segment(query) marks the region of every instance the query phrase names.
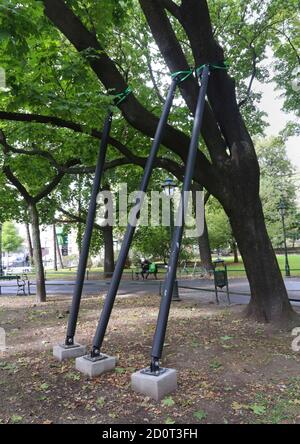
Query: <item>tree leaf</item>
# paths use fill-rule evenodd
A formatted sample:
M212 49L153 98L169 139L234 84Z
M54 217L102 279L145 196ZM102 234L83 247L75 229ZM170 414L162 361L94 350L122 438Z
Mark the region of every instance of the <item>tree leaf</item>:
M168 406L169 407L175 405L175 402L171 396L169 397L168 397L164 399L163 399L162 403L164 406Z
M253 412L253 413L257 415L261 415L265 413L266 411L266 407L262 405L254 404L250 406L250 408Z
M203 410L199 409L201 410L196 411L193 416L200 421L206 418L207 417L207 413Z

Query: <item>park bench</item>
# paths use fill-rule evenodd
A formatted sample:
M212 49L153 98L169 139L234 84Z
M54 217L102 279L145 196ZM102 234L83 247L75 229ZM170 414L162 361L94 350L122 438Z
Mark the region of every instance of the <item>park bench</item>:
M149 267L147 271L146 270L144 274L146 274L146 280L150 274L153 274L156 280L157 279L158 269L158 268L157 264L153 263L151 263L150 262ZM135 276L136 280L139 280L140 275L142 275L142 271L141 267L136 267L135 270Z
M6 274L8 275L0 276L0 296L2 293L2 287L14 286L15 287L16 286L17 288L16 296L21 295L21 294L26 295L26 284L27 282L28 293L30 296L30 282L28 276L25 274L20 275ZM3 284L3 281L6 282L16 281L16 284L15 283L9 284Z

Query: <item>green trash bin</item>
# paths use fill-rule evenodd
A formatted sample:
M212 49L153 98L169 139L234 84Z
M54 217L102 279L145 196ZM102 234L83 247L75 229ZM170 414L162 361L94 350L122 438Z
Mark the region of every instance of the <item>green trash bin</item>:
M218 305L219 303L218 289L222 289L226 286L226 291L228 304L230 304L228 281L227 267L224 261L220 259L217 259L217 260L213 262L214 270L213 269L214 278L216 301Z

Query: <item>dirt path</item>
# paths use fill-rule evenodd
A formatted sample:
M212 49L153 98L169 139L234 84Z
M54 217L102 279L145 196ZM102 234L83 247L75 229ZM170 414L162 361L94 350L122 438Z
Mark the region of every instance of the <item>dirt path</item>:
M64 336L70 297L54 297L46 304L35 304L33 298L2 297L0 301L0 326L6 330L8 350L0 354L0 423L200 423L252 423L257 422L300 423L300 353L291 350L292 335L286 332L274 332L267 326L247 321L242 316L242 307L221 308L211 304L184 302L173 304L165 347L164 365L178 369L179 388L176 392L159 403L133 393L130 388L130 376L132 372L148 365L152 339L159 305L159 298L154 296L124 297L117 301L108 330L103 351L118 357L118 365L115 372L103 375L91 381L74 370L74 362L58 363L52 359L52 344L63 340ZM83 300L77 339L83 343L90 344L102 303L102 298L90 297Z

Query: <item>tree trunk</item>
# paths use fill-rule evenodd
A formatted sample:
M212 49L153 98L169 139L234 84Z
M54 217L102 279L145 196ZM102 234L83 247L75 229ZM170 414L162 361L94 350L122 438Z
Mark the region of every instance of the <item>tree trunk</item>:
M114 270L114 255L113 234L113 227L111 226L107 226L103 228L104 246L104 277L107 278L111 277Z
M244 262L247 276L249 281L251 293L251 299L246 311L247 315L259 321L279 323L283 326L289 326L299 318L293 310L290 304L285 286L280 271L276 256L266 230L263 213L259 198L254 206L249 207L235 206L230 215L228 215L239 250Z
M61 252L58 241L57 234L56 236L56 245L58 257L60 265L61 270L62 269L64 269L64 266L62 258Z
M42 258L42 253L40 237L39 221L39 217L37 208L35 204L31 203L29 206L29 212L31 220L32 230L33 249L33 253L36 275L36 298L38 302L46 302L46 294L45 279L43 263Z
M54 223L53 226L53 243L54 259L54 270L56 271L58 270L57 263L57 257L56 240L57 236L56 235L56 227Z
M34 265L33 252L32 242L31 237L29 223L27 222L25 222L26 232L27 237L28 251L29 249L30 265L32 266Z
M211 271L213 268L211 252L207 226L206 220L204 220L204 230L203 235L198 237L198 243L201 262L202 265L207 271Z

